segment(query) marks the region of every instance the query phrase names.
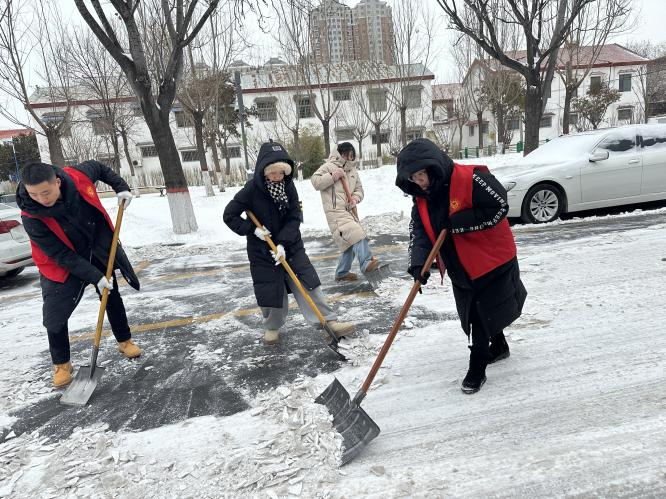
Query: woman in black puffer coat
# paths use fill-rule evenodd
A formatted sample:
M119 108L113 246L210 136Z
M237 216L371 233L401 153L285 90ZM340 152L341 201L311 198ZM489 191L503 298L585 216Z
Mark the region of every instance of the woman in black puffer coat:
M278 343L278 329L286 322L288 307L288 293L293 293L301 311L310 324L320 324L317 317L279 262L280 255L284 257L337 336L349 335L354 329L352 324L337 322L336 315L328 305L320 287L320 280L305 251L299 227L302 222L302 215L297 191L293 181L292 171L294 164L285 149L277 142L267 142L261 146L257 159L254 175L234 197L224 210L223 221L237 234L247 237L247 251L256 299L265 320L264 341L268 344ZM257 228L249 218L240 215L249 210L253 212L278 248L278 255L273 254L264 238L265 232Z

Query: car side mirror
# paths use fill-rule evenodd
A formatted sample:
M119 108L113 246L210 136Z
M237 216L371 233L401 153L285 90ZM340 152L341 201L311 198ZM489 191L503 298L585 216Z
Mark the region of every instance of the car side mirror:
M609 151L607 150L598 149L589 154L589 161L591 162L595 162L605 160L609 158Z

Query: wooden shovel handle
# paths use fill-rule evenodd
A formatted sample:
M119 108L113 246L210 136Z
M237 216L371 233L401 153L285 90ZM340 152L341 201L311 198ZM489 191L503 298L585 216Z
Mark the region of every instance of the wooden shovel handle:
M391 345L409 310L413 301L421 286L420 280L415 280L414 284L398 316L394 322L390 332L383 345L366 379L354 400L354 402L358 404L366 394ZM436 256L446 236L447 231L444 228L440 233L431 250L422 268L421 277L427 272Z
M313 311L317 316L322 326L326 325L326 320L319 310L314 302L304 288L284 257L280 257L280 262L301 293L303 295ZM247 210L248 215L257 228L263 229L264 227L261 223L251 211ZM267 235L263 237L273 252L277 253L277 247L269 236Z
M125 200L123 198L119 206L110 250L109 259L107 263L106 273L105 277L111 282L117 247L119 238L119 234L123 216ZM100 343L105 311L108 299L109 291L107 288L103 288L96 329L94 340L94 345L97 349Z
M348 202L351 202L352 196L347 182L345 178L346 177L341 177L340 180L342 184L344 191L345 191ZM357 221L360 221L356 207L355 205L352 209L352 212Z

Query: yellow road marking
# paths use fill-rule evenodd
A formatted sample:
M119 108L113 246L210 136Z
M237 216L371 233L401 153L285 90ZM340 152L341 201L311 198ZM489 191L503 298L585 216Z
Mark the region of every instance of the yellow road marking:
M182 279L186 279L194 277L217 275L225 271L234 272L239 272L248 270L250 267L248 264L231 267L219 267L211 270L174 274L169 274L154 277L154 280L161 281L169 281ZM404 247L404 244L394 244L373 248L373 253L379 254L384 253L390 250ZM310 257L310 261L319 261L335 259L339 258L339 253L331 254L318 255Z
M222 312L193 317L185 317L166 321L136 325L130 328L132 335L143 332L208 322L228 316L239 317L260 313L260 307L254 307L252 308L242 309L232 312ZM360 297L377 296L374 291L363 291L355 293L341 294L328 297L328 302L336 302L345 300L356 297ZM70 342L89 340L93 338L94 332L70 336ZM111 335L111 331L105 330L102 333L103 338ZM291 302L288 308L293 309L297 307L296 302Z

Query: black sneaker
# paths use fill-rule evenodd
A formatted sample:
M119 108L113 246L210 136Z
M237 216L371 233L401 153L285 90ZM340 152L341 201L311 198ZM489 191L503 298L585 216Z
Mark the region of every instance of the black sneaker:
M466 394L472 394L478 392L486 381L486 376L482 373L480 377L478 373L474 373L470 369L467 374L462 383L461 388L462 392Z
M501 331L499 334L495 336L491 339L489 348L490 352L490 357L487 364L491 364L507 358L510 356L510 352L508 344L504 335Z

